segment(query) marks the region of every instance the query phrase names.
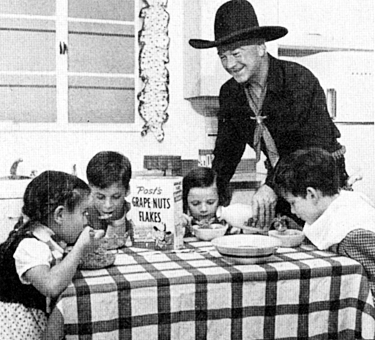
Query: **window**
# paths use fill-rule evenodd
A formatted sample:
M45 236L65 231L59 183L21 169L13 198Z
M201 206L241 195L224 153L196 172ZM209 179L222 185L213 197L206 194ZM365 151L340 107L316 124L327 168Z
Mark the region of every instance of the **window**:
M19 129L92 129L139 130L141 125L136 108L136 86L138 78L138 50L136 18L139 12L139 4L137 0L62 0L52 1L30 0L12 0L0 4L0 52L2 61L0 65L0 121L18 123Z

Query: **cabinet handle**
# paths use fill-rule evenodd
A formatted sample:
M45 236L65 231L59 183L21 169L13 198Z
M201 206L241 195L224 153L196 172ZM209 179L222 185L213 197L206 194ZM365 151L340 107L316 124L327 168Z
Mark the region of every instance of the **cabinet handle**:
M330 116L332 120L336 119L337 115L337 94L335 89L333 88L328 88L326 94L327 106Z
M60 42L59 47L60 54L63 55L67 54L68 50L68 49L67 45L63 42Z
M63 44L63 53L64 55L67 54L68 50L68 48L66 44L64 42Z

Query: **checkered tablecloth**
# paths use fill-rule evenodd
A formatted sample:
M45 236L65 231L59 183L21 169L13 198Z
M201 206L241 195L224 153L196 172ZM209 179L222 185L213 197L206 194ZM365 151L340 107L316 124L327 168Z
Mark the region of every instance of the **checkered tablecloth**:
M375 310L367 279L361 265L351 259L327 252L319 251L311 246L303 246L299 248L279 248L276 255L265 264L253 265L233 265L224 260L209 242L190 243L191 250L163 253L137 248L126 248L118 253L114 267L92 271L79 271L58 305L64 315L66 339L138 339L142 340L193 339L341 339L373 339L375 332Z

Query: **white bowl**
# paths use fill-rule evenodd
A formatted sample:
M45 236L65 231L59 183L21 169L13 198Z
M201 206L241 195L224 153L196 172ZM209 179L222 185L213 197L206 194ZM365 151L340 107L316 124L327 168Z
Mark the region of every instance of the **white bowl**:
M224 235L228 227L228 225L215 224L211 224L209 228L203 228L197 225L192 226L195 235L198 239L206 241L210 241L218 237L220 237Z
M223 236L219 238L212 240L212 244L215 246L219 253L225 256L228 256L234 259L237 258L242 258L242 260L246 259L246 258L254 260L257 259L264 259L273 255L277 248L281 246L281 241L275 238L267 236L259 235L243 235L233 235Z
M286 231L282 232L280 232L276 230L271 230L268 232L270 236L281 241L282 245L280 246L285 247L296 247L300 245L303 241L305 237L305 234L301 231L293 229L287 229Z

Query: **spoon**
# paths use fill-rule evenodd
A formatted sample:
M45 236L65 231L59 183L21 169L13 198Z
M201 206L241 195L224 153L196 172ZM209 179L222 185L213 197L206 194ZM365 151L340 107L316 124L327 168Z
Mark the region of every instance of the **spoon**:
M108 219L112 217L112 213L110 214L106 214L99 216L99 219L104 220L104 219Z

